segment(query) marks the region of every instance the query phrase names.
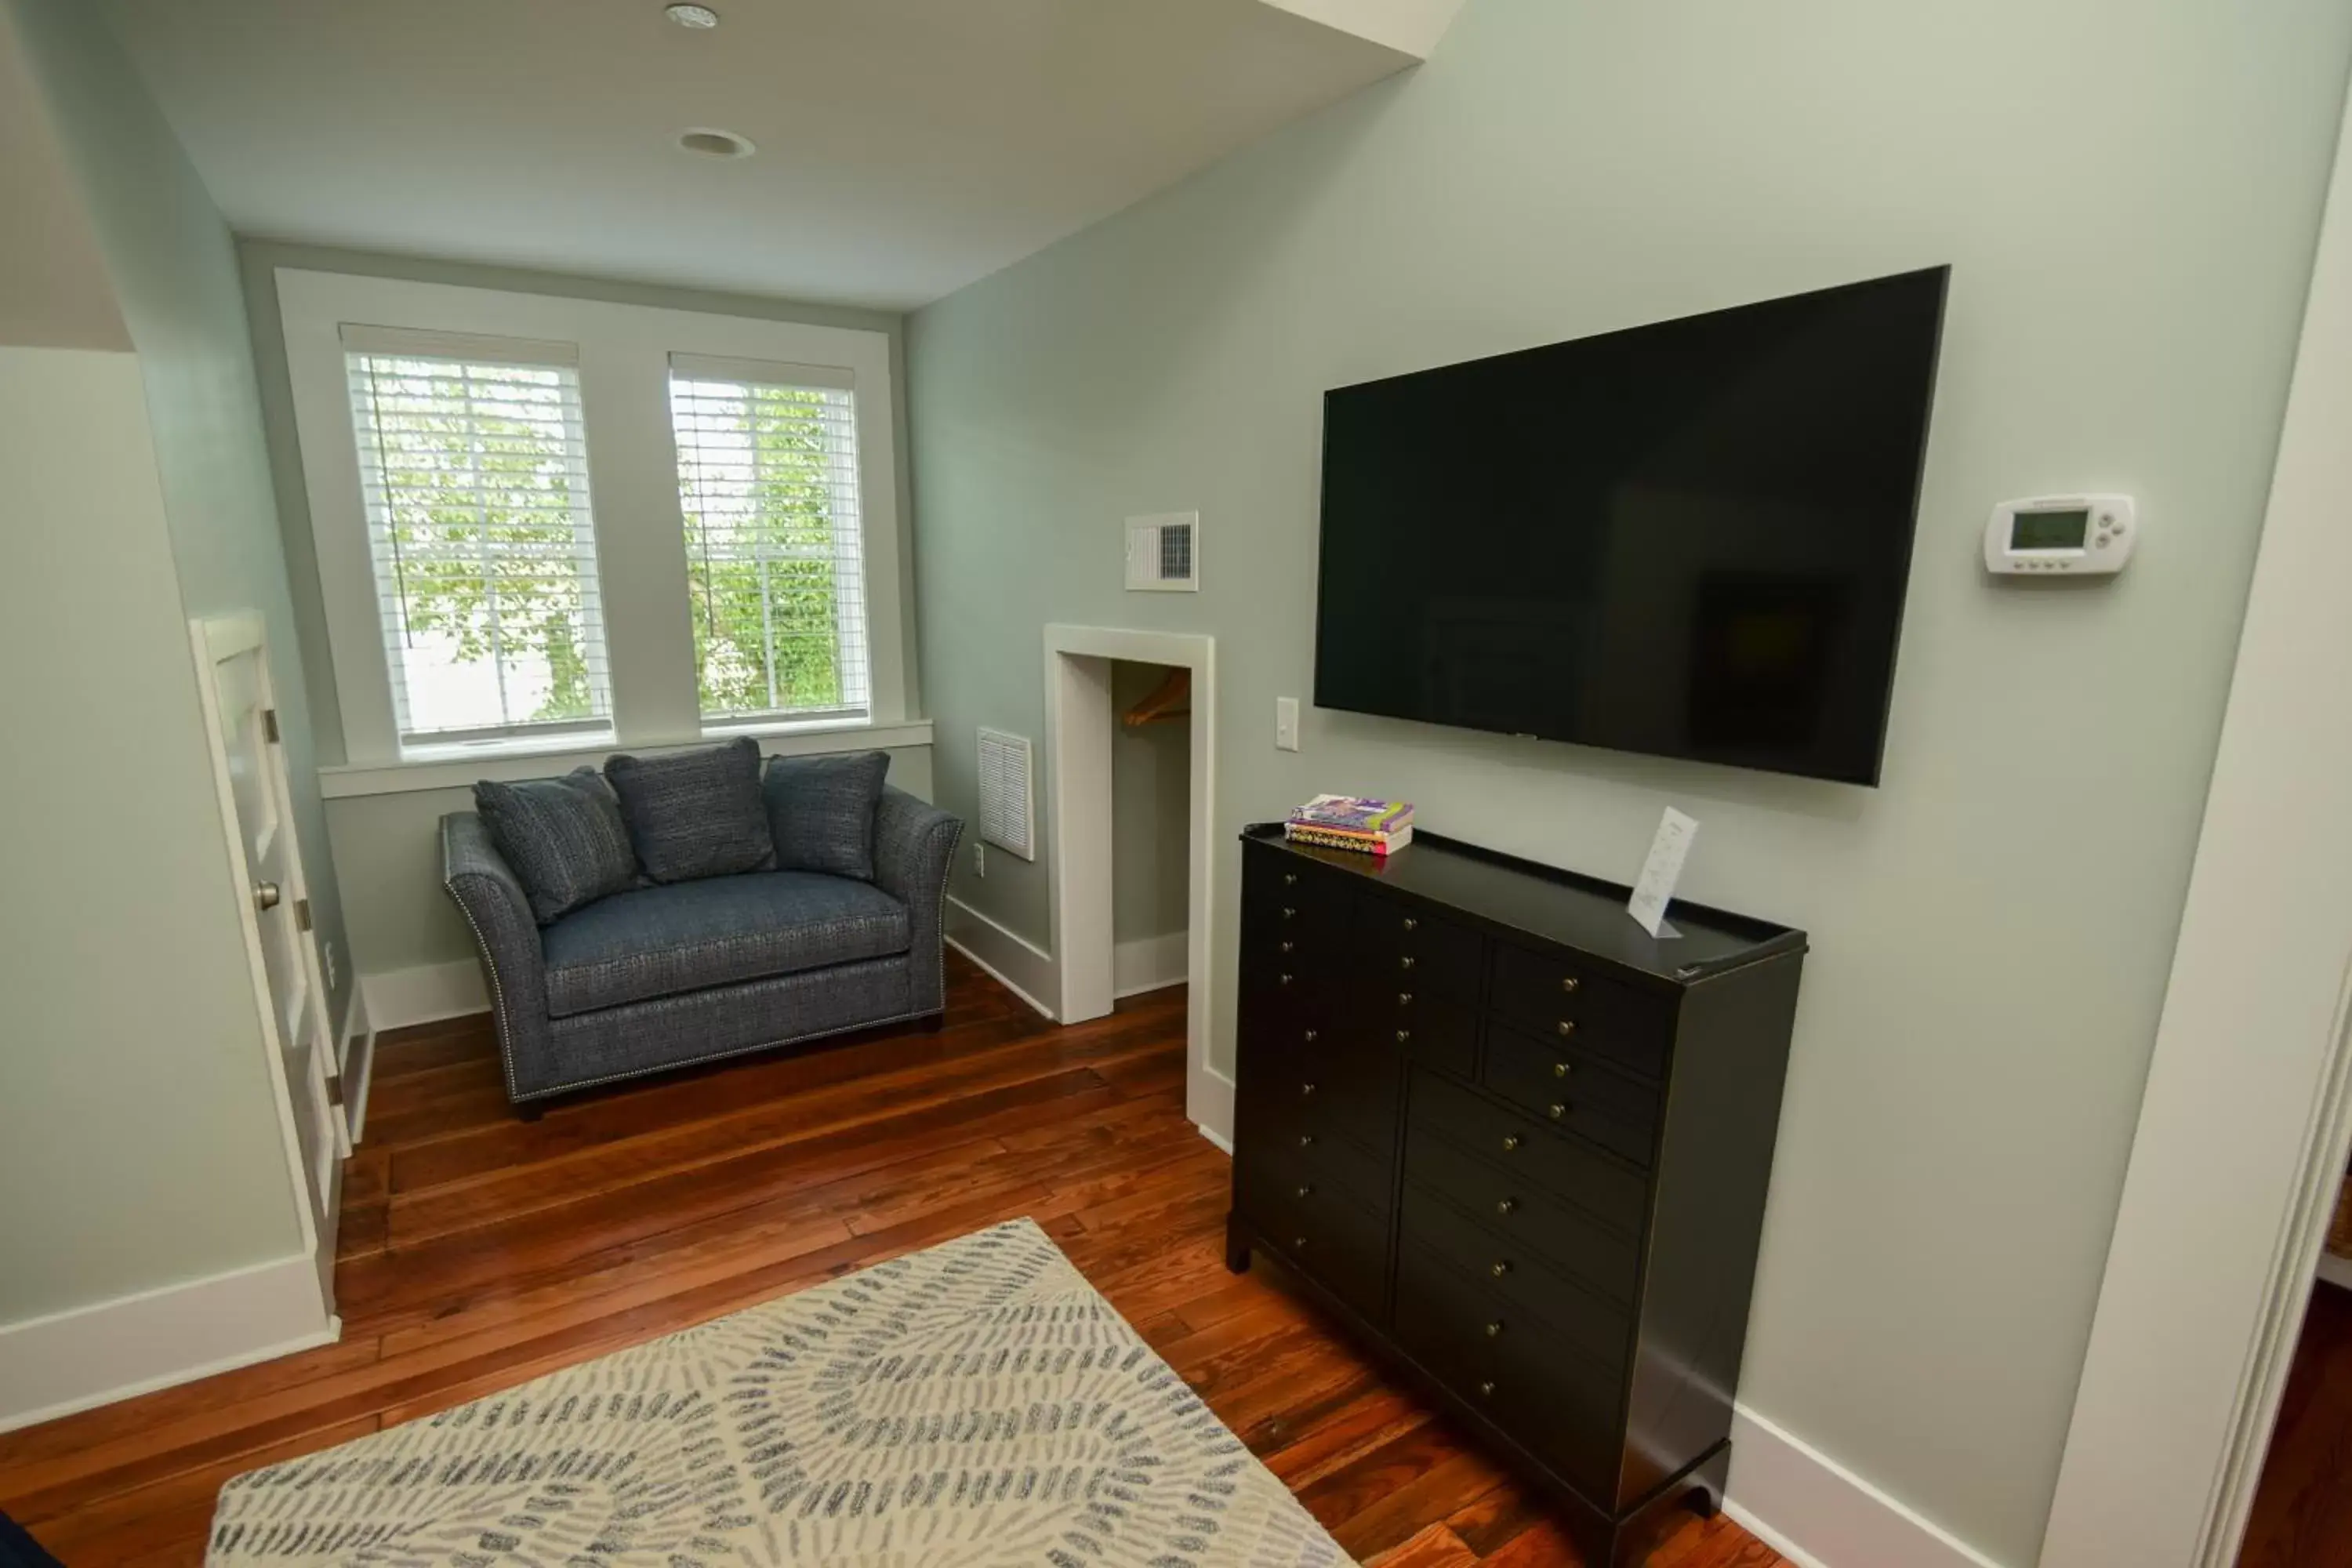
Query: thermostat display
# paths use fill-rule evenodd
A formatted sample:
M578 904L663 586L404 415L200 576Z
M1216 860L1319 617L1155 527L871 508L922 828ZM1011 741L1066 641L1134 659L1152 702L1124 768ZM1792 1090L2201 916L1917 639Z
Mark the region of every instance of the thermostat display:
M2129 559L2138 530L2134 499L2121 494L2039 498L2006 502L1996 508L1986 528L1983 554L1988 571L1999 574L2055 573L2098 575L2116 574Z

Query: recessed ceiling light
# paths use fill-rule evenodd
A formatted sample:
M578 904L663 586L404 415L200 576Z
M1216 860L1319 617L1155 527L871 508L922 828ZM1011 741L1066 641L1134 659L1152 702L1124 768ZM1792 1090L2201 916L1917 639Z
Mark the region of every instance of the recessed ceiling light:
M731 132L712 128L697 128L681 132L677 138L677 145L685 151L700 155L726 159L740 159L751 155L755 150L754 144L748 139Z
M719 22L719 13L709 6L698 4L672 4L666 7L665 14L673 23L690 29L706 30L717 27Z

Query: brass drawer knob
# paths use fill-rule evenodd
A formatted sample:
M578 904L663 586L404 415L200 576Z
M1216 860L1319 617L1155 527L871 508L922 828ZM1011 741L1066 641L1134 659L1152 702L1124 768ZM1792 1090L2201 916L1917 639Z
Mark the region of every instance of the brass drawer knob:
M1403 1006L1410 1005L1413 999L1413 994L1410 992L1400 992L1397 998L1399 1005Z
M1506 1134L1501 1141L1501 1145L1505 1152L1514 1152L1519 1148L1522 1141L1518 1134Z
M1302 1236L1294 1238L1293 1246L1295 1250L1305 1250L1307 1246L1307 1238Z
M1411 1037L1411 1030L1400 1028L1395 1033L1396 1041L1400 1044L1407 1043Z
M1580 991L1580 982L1576 976L1566 976L1561 979L1561 989L1563 994L1573 994Z
M1312 1028L1306 1028L1303 1033L1304 1043L1314 1044L1318 1038L1318 1030Z
M1477 1385L1478 1391L1482 1397L1489 1397L1495 1393L1496 1385L1492 1380L1483 1380Z
M1497 1279L1506 1276L1510 1272L1510 1263L1507 1260L1497 1260L1490 1266L1490 1275Z
M1402 929L1409 933L1417 930L1417 919L1408 916L1402 920Z
M1290 906L1283 906L1281 912L1281 918L1286 921L1294 919L1297 911L1295 908Z
M1505 1325L1501 1320L1489 1321L1485 1326L1484 1331L1486 1337L1492 1339L1500 1337L1504 1331Z
M1402 970L1410 971L1415 967L1415 958L1411 955L1401 956L1400 966Z
M1297 880L1296 873L1285 873L1283 879L1285 886L1295 886Z
M1316 1091L1316 1084L1310 1080L1302 1083L1301 1092L1303 1097L1311 1097Z
M1552 1121L1560 1121L1564 1119L1570 1108L1567 1102L1552 1102L1548 1108L1548 1114Z
M1279 943L1279 950L1283 954L1287 954L1293 952L1295 948L1295 942L1286 939Z
M1314 1190L1312 1184L1299 1184L1296 1189L1296 1196L1300 1199L1309 1198L1313 1194Z
M1560 1061L1554 1064L1553 1074L1556 1079L1563 1079L1569 1077L1572 1069L1572 1064L1566 1061Z
M1576 1033L1577 1026L1573 1020L1559 1020L1557 1026L1557 1033L1563 1037L1571 1037Z
M1518 1205L1515 1198L1507 1196L1497 1201L1496 1207L1498 1215L1507 1216L1514 1213Z
M1294 977L1290 972L1282 972L1279 977L1280 984L1288 985L1292 984Z
M1301 1149L1312 1146L1316 1141L1313 1133L1303 1133L1298 1136L1297 1143Z

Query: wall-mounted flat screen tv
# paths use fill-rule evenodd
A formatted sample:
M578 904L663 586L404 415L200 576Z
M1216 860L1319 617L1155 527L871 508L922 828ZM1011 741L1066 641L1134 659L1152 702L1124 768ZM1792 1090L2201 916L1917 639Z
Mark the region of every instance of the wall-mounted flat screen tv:
M1917 507L1949 268L1940 267L1334 390L1327 394L1314 700L1323 707L1863 784L1878 783Z

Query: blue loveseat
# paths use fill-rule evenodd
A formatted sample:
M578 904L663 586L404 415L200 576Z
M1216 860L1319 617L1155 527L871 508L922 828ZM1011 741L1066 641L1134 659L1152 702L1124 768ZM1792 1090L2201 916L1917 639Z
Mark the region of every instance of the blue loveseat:
M887 787L873 810L872 880L808 870L751 870L667 883L637 883L543 922L489 824L476 811L441 818L444 883L471 927L486 973L509 1098L530 1120L547 1097L870 1026L921 1021L936 1028L945 1005L941 925L947 878L962 824L954 816Z

